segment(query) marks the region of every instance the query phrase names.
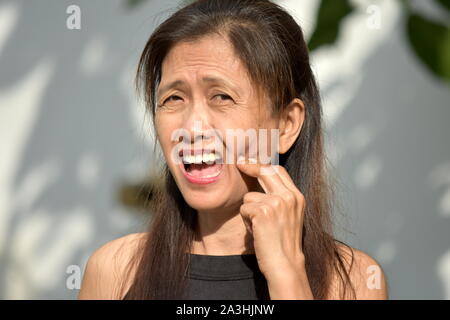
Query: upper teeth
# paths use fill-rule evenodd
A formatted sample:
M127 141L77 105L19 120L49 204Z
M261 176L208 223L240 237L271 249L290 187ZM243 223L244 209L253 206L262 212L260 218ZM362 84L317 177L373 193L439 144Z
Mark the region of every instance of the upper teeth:
M202 153L204 154L192 155L183 155L183 162L192 164L193 163L199 164L203 162L210 164L214 163L216 159L220 159L220 155L213 153Z

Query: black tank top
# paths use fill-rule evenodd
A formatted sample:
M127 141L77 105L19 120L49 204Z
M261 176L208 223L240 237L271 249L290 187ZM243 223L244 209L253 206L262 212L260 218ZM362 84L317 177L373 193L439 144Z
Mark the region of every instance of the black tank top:
M229 255L223 256L203 255L190 253L190 272L188 278L187 290L185 293L186 300L270 300L270 297L266 280L259 268L255 254Z
M232 255L222 256L191 254L190 273L188 282L187 299L228 300L241 300L245 299L252 300L270 300L266 279L259 269L256 256L255 254Z

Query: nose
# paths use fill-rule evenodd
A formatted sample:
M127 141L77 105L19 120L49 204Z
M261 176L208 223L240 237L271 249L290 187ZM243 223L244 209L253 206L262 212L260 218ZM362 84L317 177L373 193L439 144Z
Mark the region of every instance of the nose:
M214 130L212 124L212 120L210 115L208 112L208 107L200 102L195 102L192 107L188 109L183 126L185 132L187 136L185 142L189 144L198 144L199 148L203 145L208 144L212 139L211 135Z
M213 138L215 130L206 122L202 118L198 118L188 122L184 128L185 134L183 138L185 143L189 147L200 148L209 144L213 142L215 138Z
M216 129L211 123L208 118L208 114L204 113L192 112L187 118L183 130L183 140L178 145L184 149L194 149L198 150L203 148L207 149L214 150L216 154L220 155L220 161L222 161L223 151L224 148L222 135L219 129Z

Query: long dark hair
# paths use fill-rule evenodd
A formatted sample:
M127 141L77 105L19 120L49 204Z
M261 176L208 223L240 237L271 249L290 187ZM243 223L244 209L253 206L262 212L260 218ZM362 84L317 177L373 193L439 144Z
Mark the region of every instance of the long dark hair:
M338 243L345 244L333 237L331 215L333 207L332 202L334 191L327 173L327 161L324 151L321 102L318 88L309 61L309 52L300 27L286 10L269 0L199 0L177 10L155 30L146 44L139 61L136 77L137 90L143 90L146 106L151 112L154 126L155 120L156 89L161 78L162 61L173 46L182 41L192 41L211 34L224 35L230 41L235 53L245 65L251 78L269 97L273 114L279 115L294 98L299 97L305 104L305 119L299 136L289 151L279 157L280 165L285 167L306 201L302 245L306 263L306 270L310 286L315 299L326 299L333 279L340 279L343 298L347 287L354 289L350 281L348 269ZM125 299L184 299L189 267L189 254L197 219L197 212L186 203L166 163L163 170L164 187L153 190L151 210L153 214L145 240L132 261L136 271Z

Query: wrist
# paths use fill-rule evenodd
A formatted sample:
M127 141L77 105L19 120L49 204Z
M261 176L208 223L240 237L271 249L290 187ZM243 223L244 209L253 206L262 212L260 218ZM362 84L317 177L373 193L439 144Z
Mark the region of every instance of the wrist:
M285 259L280 259L272 263L272 267L267 271L264 274L266 278L272 278L280 280L286 279L286 281L290 281L293 275L300 273L306 274L306 269L305 260L303 254L298 254L297 256L289 260Z
M265 276L266 277L271 299L282 299L299 300L314 299L310 288L305 266L304 260L300 259L293 263L283 265L281 263L277 269Z

